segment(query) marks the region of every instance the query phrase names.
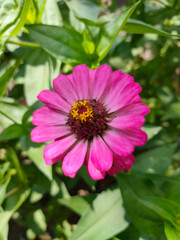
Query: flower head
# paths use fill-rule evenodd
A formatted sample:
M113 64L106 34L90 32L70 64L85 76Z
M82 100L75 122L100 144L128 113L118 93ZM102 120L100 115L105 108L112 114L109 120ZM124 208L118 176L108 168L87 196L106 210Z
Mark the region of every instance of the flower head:
M61 74L53 82L54 91L47 90L41 91L37 98L46 105L33 113L33 119L32 123L37 126L32 130L31 135L32 141L37 142L45 142L55 140L44 147L44 158L47 165L62 161L62 168L65 175L73 178L84 163L90 176L93 180L103 179L107 173L113 175L119 172L123 169L129 169L135 161L133 154L134 147L144 145L147 139L146 133L141 130L144 120L144 115L149 113L148 107L144 104L140 103L141 99L138 95L142 89L139 84L134 82L133 77L120 71L116 71L111 74L111 67L102 64L97 70L90 70L84 65L79 65L74 68L72 74L66 76Z

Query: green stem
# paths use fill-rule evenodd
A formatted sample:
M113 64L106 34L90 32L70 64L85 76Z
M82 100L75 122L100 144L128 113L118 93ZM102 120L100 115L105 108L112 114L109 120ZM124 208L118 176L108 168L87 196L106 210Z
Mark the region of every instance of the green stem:
M27 42L16 41L8 40L7 43L13 44L25 47L32 48L38 48L41 46L39 44Z

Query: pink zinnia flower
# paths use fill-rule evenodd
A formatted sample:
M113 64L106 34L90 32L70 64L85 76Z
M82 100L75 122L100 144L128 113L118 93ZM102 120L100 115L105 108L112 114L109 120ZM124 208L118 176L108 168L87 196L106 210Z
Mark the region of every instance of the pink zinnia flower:
M37 125L32 131L31 136L33 142L45 142L55 140L44 148L44 158L47 165L62 161L62 168L65 175L73 178L84 163L91 178L95 180L103 179L107 173L113 175L119 172L123 169L129 169L135 161L133 154L134 147L144 145L147 139L147 134L140 129L145 121L144 117L149 111L148 107L144 104L140 103L141 99L138 95L142 89L139 84L134 82L133 77L120 71L116 71L111 74L111 67L102 64L97 70L89 70L86 65L79 65L74 68L72 74L66 76L61 74L53 82L53 86L55 91L45 90L38 95L38 99L46 105L34 112L32 124Z

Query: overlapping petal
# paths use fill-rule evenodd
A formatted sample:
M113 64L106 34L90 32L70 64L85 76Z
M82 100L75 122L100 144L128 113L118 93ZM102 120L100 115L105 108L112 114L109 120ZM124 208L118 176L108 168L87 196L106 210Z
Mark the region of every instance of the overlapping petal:
M38 99L48 107L56 110L62 111L68 113L70 109L70 104L69 104L59 95L55 92L53 91L47 90L43 90L43 92L42 90L38 96Z
M37 142L39 143L44 142L50 141L61 137L71 133L67 127L65 126L38 126L33 129L31 133L31 137L32 141Z
M54 110L47 108L49 107L43 107L41 108L36 110L33 114L33 118L32 122L33 124L38 126L41 125L49 126L50 125L59 125L66 124L66 121L67 117L59 112L57 111L52 111Z
M87 151L88 142L86 141L80 141L65 157L63 161L62 167L64 175L71 177L72 175L78 171L83 164L84 162Z

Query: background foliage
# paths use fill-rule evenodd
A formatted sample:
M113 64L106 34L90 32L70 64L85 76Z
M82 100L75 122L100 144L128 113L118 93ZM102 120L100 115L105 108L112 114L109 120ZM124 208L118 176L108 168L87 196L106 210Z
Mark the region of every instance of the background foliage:
M180 128L180 37L180 2L176 0L117 1L105 0L98 1L92 0L0 0L0 47L1 51L0 70L0 196L0 240L32 239L106 240L180 240L180 140L179 136ZM46 166L42 156L44 145L32 143L30 139L32 112L41 106L36 97L42 89L52 89L52 80L61 72L65 74L70 73L75 65L84 63L90 68L95 68L100 64L107 64L112 66L113 70L119 69L134 76L136 81L142 85L143 89L141 97L151 110L146 119L146 125L142 128L148 133L148 143L144 146L135 149L136 162L129 172L122 172L115 177L106 176L105 180L96 182L89 178L84 168L73 180L63 176L60 163L50 166Z

